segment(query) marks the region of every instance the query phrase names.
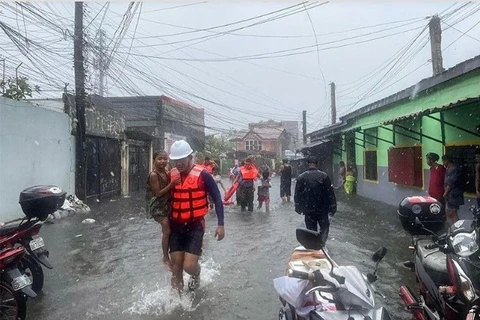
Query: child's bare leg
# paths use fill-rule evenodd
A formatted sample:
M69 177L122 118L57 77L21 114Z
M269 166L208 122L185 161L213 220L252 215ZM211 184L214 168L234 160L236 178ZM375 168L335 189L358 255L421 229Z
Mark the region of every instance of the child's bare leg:
M263 201L258 200L260 201L258 201L258 205L257 209L261 209L262 207Z
M270 202L269 199L265 201L266 212L270 212L269 205Z
M163 258L163 262L170 271L172 266L170 259L168 251L169 244L170 228L169 221L168 217L163 217L160 221L160 222L162 229L162 244Z

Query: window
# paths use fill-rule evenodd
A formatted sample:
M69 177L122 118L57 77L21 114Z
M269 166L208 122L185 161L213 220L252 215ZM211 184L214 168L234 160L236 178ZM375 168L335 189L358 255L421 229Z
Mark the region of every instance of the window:
M366 150L364 153L364 179L369 180L376 181L378 180L377 171L377 151L375 150Z
M397 184L406 186L423 187L423 172L422 174L423 167L421 147L419 146L415 146L413 147L393 148L388 151L388 164L389 182L393 182Z
M262 141L258 140L246 140L245 143L245 150L262 150Z
M480 148L480 145L467 145L463 146L445 146L445 154L449 154L453 157L454 163L462 168L463 176L465 179L465 187L464 192L475 194L475 153L476 149Z

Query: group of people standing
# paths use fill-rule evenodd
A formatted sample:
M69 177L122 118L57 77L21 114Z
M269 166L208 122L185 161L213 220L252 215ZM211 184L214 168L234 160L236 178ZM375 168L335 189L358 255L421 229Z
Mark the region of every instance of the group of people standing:
M221 195L218 187L219 181L218 166L207 157L202 164L194 164L193 151L187 141L181 140L172 144L170 152L162 151L154 154L154 167L148 178L147 185L147 210L149 215L161 225L163 262L172 273L171 284L174 289L182 291L184 287L183 272L189 273L188 290L194 290L199 287L201 269L199 261L203 248L203 238L205 231L205 218L214 204L217 221L215 236L219 242L225 237L224 220L224 209ZM308 229L317 231L319 226L323 243L327 240L329 228L329 216L336 213L336 198L328 175L318 169L316 159L311 157L306 162L308 169L298 177L294 195L295 209L297 213L305 215L305 224ZM266 210L269 211L271 181L269 168L262 168L261 173L248 157L236 170L233 183L239 183L238 193L241 210L253 211L253 200L255 183L257 179L259 208L265 203ZM290 202L291 190L292 169L287 160L283 160L280 170L280 195L283 202ZM169 160L173 161L174 167L168 171Z
M459 220L458 213L459 207L464 204L464 191L466 184L466 180L462 168L454 164L454 160L452 156L448 154L442 155L442 165L438 163L440 156L435 153L431 152L426 155L427 163L430 167L430 179L429 183L428 194L442 203L445 207L447 222L450 226ZM480 150L477 149L476 155L475 178L475 187L477 199L477 205L480 206Z

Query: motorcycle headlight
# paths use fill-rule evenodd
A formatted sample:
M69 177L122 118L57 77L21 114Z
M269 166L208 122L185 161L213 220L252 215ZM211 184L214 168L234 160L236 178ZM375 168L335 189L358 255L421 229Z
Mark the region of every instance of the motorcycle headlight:
M477 236L475 230L471 233L460 233L456 235L452 238L452 244L455 254L456 254L462 257L467 257L478 251L479 247L476 240Z
M471 302L477 298L475 291L475 289L471 281L460 266L456 261L453 261L453 265L454 264L459 277L460 283L460 290L462 293L467 299L467 300Z
M470 301L474 300L476 296L475 293L474 288L470 280L467 278L461 275L460 276L460 284L461 290L464 296Z

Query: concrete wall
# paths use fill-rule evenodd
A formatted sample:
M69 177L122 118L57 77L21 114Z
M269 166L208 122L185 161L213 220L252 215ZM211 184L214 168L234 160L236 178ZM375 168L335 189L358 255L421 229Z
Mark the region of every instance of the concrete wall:
M416 188L400 186L392 183L388 181L388 167L378 167L378 181L374 182L363 179L364 171L363 164L358 167L357 194L361 196L376 200L381 201L394 206L398 206L401 201L406 197L413 196L424 196L429 195L427 191L421 188ZM461 206L459 211L460 217L466 218L466 217L470 216L468 209L471 205L476 205L476 200L472 197L465 197L465 205ZM424 185L428 187L429 175L429 169L424 171Z
M24 216L18 203L19 195L22 190L28 187L41 184L52 184L60 187L69 193L74 193L75 161L75 139L70 133L70 120L68 115L62 112L52 111L58 108L45 108L28 102L11 100L0 97L0 221L7 221Z

